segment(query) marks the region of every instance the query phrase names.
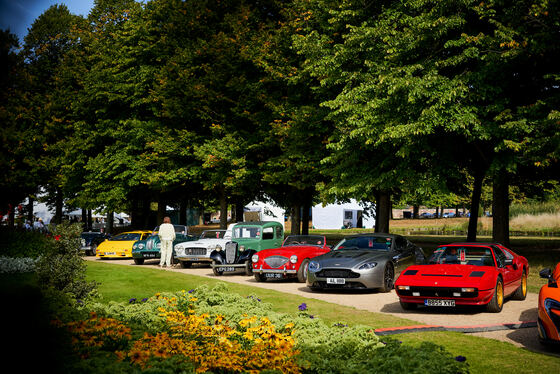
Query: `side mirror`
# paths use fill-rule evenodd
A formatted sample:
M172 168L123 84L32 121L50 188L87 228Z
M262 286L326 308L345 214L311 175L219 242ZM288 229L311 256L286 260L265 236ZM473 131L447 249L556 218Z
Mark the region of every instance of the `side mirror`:
M551 270L548 268L544 268L546 269L542 269L539 273L539 275L541 278L550 279L552 275Z

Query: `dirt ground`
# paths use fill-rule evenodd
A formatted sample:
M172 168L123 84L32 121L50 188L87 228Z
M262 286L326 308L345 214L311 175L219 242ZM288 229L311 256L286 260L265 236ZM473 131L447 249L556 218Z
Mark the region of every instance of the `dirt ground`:
M270 289L316 299L378 313L385 313L415 321L420 325L443 326L452 328L478 326L490 326L490 329L507 324L519 325L523 322L527 322L533 326L537 319L537 305L538 295L534 293L529 293L525 301L506 300L503 309L500 313L487 313L479 309L468 308L446 309L436 309L421 307L412 311L405 311L400 306L398 298L394 290L388 293L366 292L362 293L334 291L316 292L311 291L303 283L284 281L276 281L258 282L252 277L241 275L225 275L218 278L224 281ZM542 346L537 339L537 327L523 327L484 332L471 333L474 335L508 342L517 346L531 350L560 356L560 352L551 348ZM195 267L188 269L182 269L178 264L172 268L161 270L178 272L205 277L217 278L209 267ZM92 257L85 257L89 260L129 266L136 266L131 259L109 259L103 260ZM140 266L158 268L159 260L151 260Z

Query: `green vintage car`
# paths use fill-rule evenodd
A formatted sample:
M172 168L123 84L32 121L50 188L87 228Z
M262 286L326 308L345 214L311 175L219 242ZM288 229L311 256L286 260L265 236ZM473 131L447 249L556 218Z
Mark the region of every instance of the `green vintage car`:
M153 230L153 234L144 240L139 240L134 243L132 249L132 256L135 264L142 265L146 259L159 259L161 256L160 250L161 244L160 239L157 233L159 228L159 226ZM175 251L175 245L184 242L197 240L198 236L188 234L188 228L184 225L173 225L176 233L176 238L173 242L173 251L172 262L176 264Z
M284 229L281 223L273 221L266 221L264 222L247 222L237 223L232 230L232 240L225 244L225 248L213 251L210 255L214 274L219 276L225 273L230 273L243 272L247 275L252 275L252 255L264 249L281 247L284 237Z

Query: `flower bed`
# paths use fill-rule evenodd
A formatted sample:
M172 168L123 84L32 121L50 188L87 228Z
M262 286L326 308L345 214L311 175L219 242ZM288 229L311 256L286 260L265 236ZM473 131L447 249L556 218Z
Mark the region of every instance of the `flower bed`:
M87 318L79 320L55 321L56 325L70 334L75 359L67 372L99 372L100 368L105 372L135 372L139 371L180 372L258 373L263 371L288 373L439 372L459 373L468 372L468 366L463 357L456 358L440 346L429 344L413 347L385 337L381 340L367 326L349 326L342 322L329 326L317 316L311 315L306 304L294 305L294 313L286 314L273 312L271 306L255 296L244 297L230 292L223 283L211 289L206 286L173 294L159 294L141 301L130 299L128 303L92 303L80 304L81 310L89 313Z

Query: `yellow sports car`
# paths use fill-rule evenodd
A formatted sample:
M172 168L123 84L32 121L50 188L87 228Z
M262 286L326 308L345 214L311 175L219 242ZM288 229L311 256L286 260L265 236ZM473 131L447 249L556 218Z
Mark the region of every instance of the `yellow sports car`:
M100 258L121 258L132 257L132 248L134 243L139 240L146 240L152 233L153 231L139 230L135 231L125 232L112 237L99 244L97 248L96 256Z

